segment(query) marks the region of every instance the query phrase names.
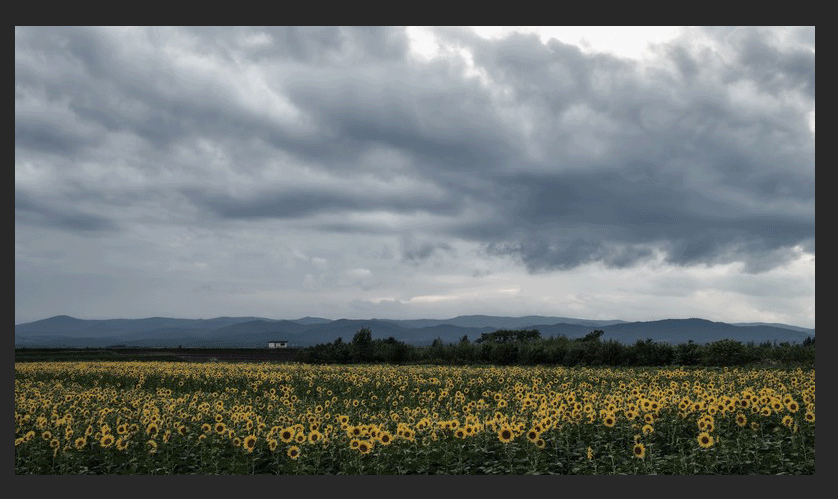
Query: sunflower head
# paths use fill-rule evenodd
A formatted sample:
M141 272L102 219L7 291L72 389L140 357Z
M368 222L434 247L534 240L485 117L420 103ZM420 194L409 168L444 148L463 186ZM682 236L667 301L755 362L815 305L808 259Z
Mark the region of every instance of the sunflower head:
M633 453L634 457L639 458L644 458L646 454L646 450L644 445L641 443L636 443L633 448Z
M255 448L257 440L257 437L254 435L250 435L244 438L243 447L248 453L252 452Z
M711 448L714 444L714 438L706 431L699 434L697 438L698 444L703 448Z
M498 437L501 442L507 443L512 441L513 439L513 434L510 428L502 428L498 433Z
M369 454L372 450L373 446L372 443L366 440L363 440L359 442L357 449L363 454Z
M100 440L100 445L105 448L109 448L115 441L114 436L109 433L104 435L103 435Z

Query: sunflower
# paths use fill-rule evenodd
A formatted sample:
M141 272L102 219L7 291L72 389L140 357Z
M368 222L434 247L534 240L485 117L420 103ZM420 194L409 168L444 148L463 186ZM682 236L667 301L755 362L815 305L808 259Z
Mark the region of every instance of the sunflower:
M148 449L149 454L153 454L157 452L158 445L156 441L152 440L148 440L145 445L149 448Z
M250 453L255 449L257 438L255 435L252 434L244 438L243 444L243 448L249 453Z
M271 452L275 452L278 446L278 441L272 438L268 438L267 441L269 449Z
M789 415L785 415L782 420L782 424L786 426L791 428L794 422L793 418Z
M128 440L122 438L118 438L116 442L116 449L119 451L124 451L127 449L128 445Z
M387 432L383 432L378 436L378 441L383 445L389 445L392 441L392 436Z
M320 432L316 430L312 430L309 434L308 437L308 441L312 443L314 443L322 440L322 436L323 436Z
M514 437L513 433L511 429L507 427L503 427L498 433L498 437L501 442L508 443L512 441Z
M615 417L613 415L609 414L603 418L603 424L608 427L612 427L615 425L616 421Z
M152 438L154 438L157 434L159 430L158 425L155 423L150 423L146 428L146 433Z
M86 438L87 437L78 437L74 442L74 447L79 450L85 447L87 443Z
M587 451L587 458L588 460L592 460L594 455L593 450L590 446L588 446Z
M804 418L807 422L814 423L815 421L815 413L810 411L807 411L805 414Z
M223 435L226 431L227 430L226 425L222 422L218 423L216 423L214 428L216 433L220 435Z
M294 438L295 434L294 430L291 428L285 428L279 432L279 436L283 443L287 443L291 442Z
M288 457L295 460L299 457L300 453L300 450L298 446L294 445L288 448L287 453Z
M712 436L707 432L703 432L698 435L697 440L699 444L702 448L711 448L714 444L714 440Z
M648 435L654 433L654 429L652 425L651 424L647 424L642 427L642 431L644 435Z
M109 433L107 433L102 436L100 440L100 446L105 447L103 448L108 448L113 444L115 440L113 436Z
M747 425L747 417L742 413L738 413L736 417L736 423L741 427L743 427Z
M373 445L371 441L365 440L363 440L359 442L358 449L362 454L367 454L371 452L373 448Z
M533 429L528 432L527 435L528 440L529 440L534 443L535 442L540 438L540 432L537 431Z
M646 454L646 450L644 445L641 443L636 443L633 448L633 453L634 457L639 458L644 458Z

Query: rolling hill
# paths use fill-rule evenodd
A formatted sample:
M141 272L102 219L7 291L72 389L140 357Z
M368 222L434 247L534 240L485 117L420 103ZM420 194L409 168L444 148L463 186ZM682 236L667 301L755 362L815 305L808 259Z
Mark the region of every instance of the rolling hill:
M349 342L362 327L370 328L374 339L392 338L413 345L429 345L437 338L446 343L456 342L466 335L472 342L485 333L501 329L539 329L543 338L563 336L578 339L594 329L604 330L603 341L612 339L628 344L648 339L675 344L688 342L707 343L723 339L731 339L744 343L783 342L798 343L815 334L815 330L779 324L731 324L700 319L670 319L646 322L629 322L618 320L594 320L541 316L507 317L478 315L460 316L445 320L433 319L400 320L382 319L328 319L307 317L296 320L281 320L252 317L221 317L210 319L161 318L88 320L63 315L15 326L15 347L99 347L117 345L140 347L244 347L263 348L270 340L287 340L291 346L302 347L331 342L339 338Z

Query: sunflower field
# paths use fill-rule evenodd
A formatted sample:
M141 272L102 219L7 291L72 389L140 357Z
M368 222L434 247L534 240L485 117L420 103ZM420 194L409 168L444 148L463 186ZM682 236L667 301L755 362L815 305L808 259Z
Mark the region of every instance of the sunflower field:
M813 474L815 469L815 369L762 368L642 368L409 366L132 362L35 362L15 364L15 474L680 474Z

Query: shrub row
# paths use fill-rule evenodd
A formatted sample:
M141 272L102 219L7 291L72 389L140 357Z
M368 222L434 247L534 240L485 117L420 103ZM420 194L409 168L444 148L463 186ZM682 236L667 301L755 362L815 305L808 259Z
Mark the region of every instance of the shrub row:
M439 338L430 346L412 346L393 338L372 340L370 329L364 328L357 332L352 342L345 342L340 338L333 342L300 349L296 361L315 364L342 364L365 363L465 365L479 364L498 365L623 366L740 366L758 364L815 365L814 338L801 344L779 343L745 344L732 340L723 340L705 344L691 342L674 345L646 340L629 345L613 340L601 341L602 331L593 331L583 338L571 339L564 337L541 338L537 331L501 331L483 335L473 343L466 337L455 343L445 343Z

